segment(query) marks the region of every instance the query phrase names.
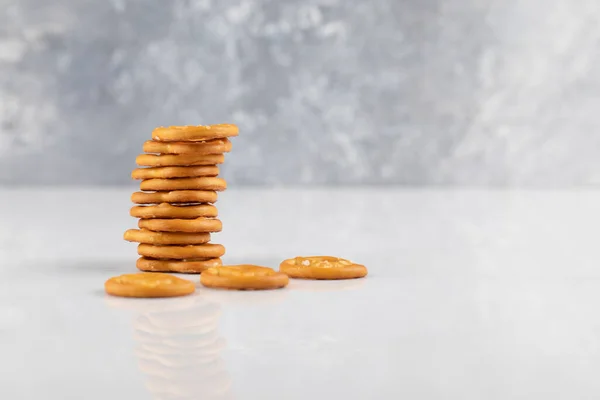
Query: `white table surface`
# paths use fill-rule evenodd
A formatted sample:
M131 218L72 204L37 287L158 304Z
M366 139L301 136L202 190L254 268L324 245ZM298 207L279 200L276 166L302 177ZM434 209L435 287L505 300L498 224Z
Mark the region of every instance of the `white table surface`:
M0 190L0 399L242 399L570 399L599 399L600 391L600 191L383 190L374 188L333 190L230 190L222 194L218 204L225 231L213 237L228 248L225 263L255 263L275 267L281 259L298 255L328 254L346 257L369 266L370 274L366 279L336 282L293 281L287 289L267 292L227 292L199 288L193 297L168 300L131 300L106 297L102 283L111 276L135 271L136 245L122 241L122 232L137 222L128 215L130 189Z

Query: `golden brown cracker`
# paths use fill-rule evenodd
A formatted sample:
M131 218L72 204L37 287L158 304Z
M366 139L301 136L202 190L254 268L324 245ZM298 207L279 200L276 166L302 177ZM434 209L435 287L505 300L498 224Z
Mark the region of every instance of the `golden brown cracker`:
M171 232L157 232L144 229L139 230L135 229L129 229L124 234L124 238L126 241L142 243L154 245L196 245L208 243L211 238L209 233L193 233Z
M153 272L166 272L189 273L195 274L200 273L209 268L217 267L222 265L221 258L205 259L168 260L145 258L147 257L142 257L137 260L136 265L139 270Z
M183 190L179 191L155 192L136 192L132 194L131 199L132 203L143 204L175 203L215 203L218 197L216 191L192 190Z
M105 283L105 292L111 295L122 297L152 298L161 297L174 297L188 295L195 292L195 285L190 281L166 274L138 273L136 274L126 274L108 279Z
M178 205L166 203L161 203L156 205L140 206L135 206L131 208L130 215L134 217L143 219L154 218L171 218L190 219L202 217L218 217L218 211L216 207L210 204L188 205Z
M217 124L215 125L181 126L160 127L153 129L152 136L153 140L160 141L203 141L211 139L231 137L239 135L239 130L237 126L233 124Z
M300 257L284 260L280 265L280 272L284 273L293 278L308 279L317 279L328 280L347 279L362 278L368 274L368 270L364 265L356 264L348 260L336 257L324 256L311 256L309 257Z
M138 254L143 257L159 259L169 259L178 260L200 258L210 259L211 258L219 258L225 254L225 247L219 244L212 244L212 243L196 245L186 245L180 246L176 245L160 246L142 243L138 245Z
M154 140L146 141L143 146L143 151L147 153L164 154L194 154L198 155L219 154L225 153L231 151L232 145L228 138L224 138L222 139L216 139L200 142L162 142Z
M219 219L211 218L198 218L194 219L143 219L138 221L138 227L141 229L147 229L152 231L169 232L189 232L193 233L198 232L220 232L222 229L222 224Z
M215 177L198 177L194 178L157 179L151 179L143 180L140 185L140 189L144 191L164 191L187 190L201 190L222 191L226 190L227 186L226 181L223 179Z
M262 290L282 288L286 286L289 282L288 276L282 273L275 271L271 268L253 265L234 265L230 266L225 266L207 269L202 274L200 280L203 285L208 287L217 288L243 290Z
M149 179L166 179L192 177L211 177L218 176L219 172L219 167L215 165L209 165L207 166L191 166L169 167L156 167L138 168L133 170L131 175L132 179L138 180Z
M222 164L224 161L224 155L222 154L198 155L192 154L169 154L165 155L145 154L141 154L136 157L136 164L142 166L155 167L178 166L208 166L218 164Z

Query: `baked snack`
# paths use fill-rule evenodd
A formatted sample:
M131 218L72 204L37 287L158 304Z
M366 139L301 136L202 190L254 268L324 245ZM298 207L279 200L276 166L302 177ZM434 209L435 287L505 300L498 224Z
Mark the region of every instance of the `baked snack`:
M223 179L215 177L196 177L192 178L182 178L160 179L151 179L143 180L140 185L140 189L144 191L163 191L186 190L199 190L224 191L227 187L226 181Z
M221 139L216 139L199 142L163 142L154 140L146 141L143 146L143 151L147 153L166 154L194 154L198 155L219 154L225 153L230 151L232 146L231 142L226 137Z
M166 272L189 273L198 274L209 268L218 267L222 265L222 262L220 258L206 259L194 259L176 260L154 259L142 257L137 260L136 266L139 270L151 272Z
M136 157L136 164L142 166L154 167L177 166L202 166L204 165L209 166L224 163L224 154L199 155L191 154L170 154L164 155L146 154L142 154Z
M225 254L225 249L222 245L218 244L182 245L166 245L160 246L142 243L138 245L138 255L150 258L180 260L197 258L204 259L219 258Z
M367 268L363 265L353 263L348 260L336 257L326 256L312 256L310 257L297 257L285 260L280 265L280 272L284 273L290 277L304 279L320 279L327 280L348 279L361 278L367 275Z
M114 296L125 297L147 298L166 297L175 297L188 295L195 292L195 285L191 281L182 279L171 275L163 274L138 273L136 274L126 274L108 279L105 283L105 289L106 293Z
M267 267L252 265L233 265L206 269L201 275L200 282L206 287L227 289L244 290L261 290L276 289L285 287L289 282L288 276L284 274Z
M221 244L210 244L211 232L220 232L222 227L217 208L213 205L217 200L217 193L227 189L226 181L218 177L219 169L217 165L224 162L224 154L232 150L229 137L238 135L238 126L228 124L205 126L177 126L156 128L152 134L152 139L145 142L143 146L144 154L137 156L136 163L143 167L134 169L131 174L132 179L141 180L140 191L132 194L131 201L137 204L131 208L130 215L139 219L138 228L127 230L123 236L125 240L138 243L139 258L135 266L142 271L161 272L199 273L207 269L223 265L220 257L225 254L225 249Z
M174 218L189 219L203 217L218 217L218 209L213 205L208 204L186 205L181 205L165 203L161 203L156 205L138 206L131 207L130 215L134 217L143 219L154 218Z
M220 232L222 229L222 224L220 220L215 218L198 218L194 219L142 219L138 221L138 227L141 229L145 229L153 231L166 232L187 232L191 233L202 232Z
M159 167L136 168L132 172L131 177L136 180L149 179L164 179L190 177L213 177L219 175L219 167L215 165L203 165L199 166L181 166Z
M152 192L136 192L131 195L131 202L139 204L150 204L169 203L173 204L182 203L215 203L217 200L217 194L215 191L193 190L182 190L180 191Z
M194 233L172 232L157 232L144 229L139 230L135 229L129 229L124 234L124 240L134 242L156 245L196 245L208 243L210 240L210 233Z
M237 136L239 132L238 127L232 124L218 124L214 125L182 126L159 127L154 129L152 133L153 140L160 141L204 141L217 138L223 138Z

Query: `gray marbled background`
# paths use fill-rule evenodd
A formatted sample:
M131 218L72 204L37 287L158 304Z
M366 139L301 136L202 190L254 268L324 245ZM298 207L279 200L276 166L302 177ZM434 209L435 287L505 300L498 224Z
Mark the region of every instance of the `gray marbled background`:
M219 0L153 1L135 0L0 0L0 184L126 184L135 156L155 125L233 122L242 128L223 169L225 177L235 184L439 184L564 186L600 183L600 2L596 0Z

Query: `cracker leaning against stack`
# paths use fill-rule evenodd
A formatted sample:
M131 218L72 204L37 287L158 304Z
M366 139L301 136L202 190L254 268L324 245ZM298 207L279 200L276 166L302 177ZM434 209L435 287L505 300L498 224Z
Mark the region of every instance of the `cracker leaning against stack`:
M227 137L238 136L238 126L228 124L219 125L167 127L156 128L152 133L152 140L145 142L143 148L145 153L138 156L135 161L140 167L132 171L132 179L141 180L140 191L132 194L131 201L138 204L131 209L130 215L139 219L138 229L127 230L123 236L126 241L139 242L137 268L143 271L160 272L200 273L208 268L222 265L220 257L226 253L223 245L210 243L212 232L221 232L222 226L217 209L213 204L217 201L217 192L226 190L226 181L218 177L220 164L224 163L224 153L231 151L231 143Z

